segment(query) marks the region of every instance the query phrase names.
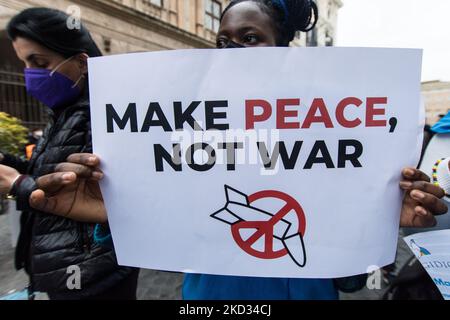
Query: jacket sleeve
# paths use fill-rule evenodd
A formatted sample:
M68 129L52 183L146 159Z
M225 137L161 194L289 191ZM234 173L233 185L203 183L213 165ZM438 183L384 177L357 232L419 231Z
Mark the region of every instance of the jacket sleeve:
M16 204L17 210L24 211L30 210L29 202L29 198L32 192L37 189L36 181L31 176L25 175L14 184L10 193L16 197ZM28 161L19 158L8 154L3 154L4 158L1 164L11 167L17 170L22 175L26 173L28 165Z
M4 158L1 162L2 165L5 165L11 167L15 169L20 173L23 174L27 172L28 165L28 161L26 160L22 160L21 158L13 156L9 154L2 153L4 157Z
M23 176L19 178L13 186L12 192L10 193L16 197L16 206L17 210L24 211L29 211L31 208L29 204L29 199L32 192L37 189L37 185L33 177L27 175L23 175Z
M93 152L92 143L92 138L91 125L90 116L86 122L85 121L86 125L85 132L86 132L85 139L85 145L83 149L83 152L87 153L91 153Z

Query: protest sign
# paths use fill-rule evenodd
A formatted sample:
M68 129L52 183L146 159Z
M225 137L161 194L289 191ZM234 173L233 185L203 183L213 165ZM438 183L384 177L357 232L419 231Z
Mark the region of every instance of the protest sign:
M409 49L327 48L254 48L229 50L185 50L131 54L89 59L89 72L94 150L102 159L105 178L101 185L119 264L165 270L213 274L276 277L331 278L365 273L369 267L386 265L394 261L397 239L402 193L398 186L402 167L417 164L422 138L420 101L421 51Z
M450 230L439 230L414 234L404 238L404 240L435 283L445 300L450 300Z

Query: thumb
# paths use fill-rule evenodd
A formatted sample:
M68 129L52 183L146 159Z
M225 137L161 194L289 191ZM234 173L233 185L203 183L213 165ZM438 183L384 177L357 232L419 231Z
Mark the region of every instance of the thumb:
M38 210L45 211L45 210L48 205L48 200L45 195L44 191L40 189L36 189L38 190L33 191L30 196L29 201L30 206Z

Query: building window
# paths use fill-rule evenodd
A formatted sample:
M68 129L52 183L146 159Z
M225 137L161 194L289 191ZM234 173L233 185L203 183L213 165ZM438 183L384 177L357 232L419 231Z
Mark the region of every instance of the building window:
M150 0L150 3L156 6L161 7L163 6L163 0Z
M217 33L219 29L221 12L222 12L222 6L220 2L213 0L205 0L205 28L214 32Z
M111 39L109 38L103 37L103 45L104 53L106 54L110 54L111 52Z

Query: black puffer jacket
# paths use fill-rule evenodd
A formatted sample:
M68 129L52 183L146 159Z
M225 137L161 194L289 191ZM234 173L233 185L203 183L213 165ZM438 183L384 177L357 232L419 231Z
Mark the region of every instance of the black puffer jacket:
M21 220L22 227L16 251L16 268L24 268L30 276L33 291L48 292L63 298L66 297L71 299L84 298L100 294L114 286L135 271L133 268L119 267L113 250L97 245L93 240L93 224L83 223L38 211L29 207L28 199L32 191L36 189L35 178L53 172L57 164L65 161L70 154L81 152L92 152L89 105L86 94L78 102L67 108L56 118L50 122L44 133L43 137L38 143L28 164L6 155L3 164L14 167L22 173L26 173L30 176L20 182L16 190L17 198L17 208L24 211ZM73 273L68 267L76 264L81 272L81 290L68 290L66 282Z

